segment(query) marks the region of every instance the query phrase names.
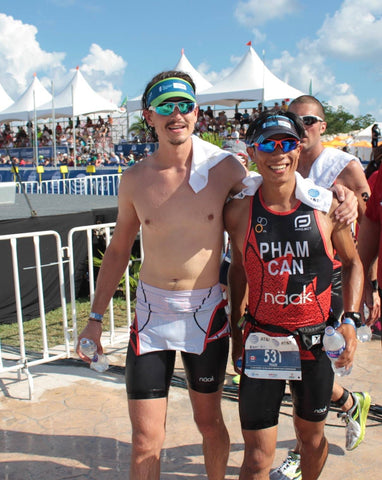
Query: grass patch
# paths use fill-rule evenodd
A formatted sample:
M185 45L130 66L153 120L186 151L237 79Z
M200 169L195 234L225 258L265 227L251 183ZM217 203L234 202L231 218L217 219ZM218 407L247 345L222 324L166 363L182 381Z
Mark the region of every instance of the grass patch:
M49 349L64 343L64 336L62 320L62 308L58 308L47 313L46 318L48 343ZM24 335L25 347L27 351L42 352L43 348L42 337L42 331L40 318L36 318L24 322ZM0 333L1 345L6 346L19 347L19 340L18 325L17 322L12 324L0 324ZM77 330L79 334L87 323L90 310L90 301L86 299L80 299L76 301L77 321ZM126 300L123 298L114 298L114 319L115 327L126 326ZM71 308L71 304L67 304L67 310L68 326L72 329ZM107 310L104 317L104 324L103 328L105 331L109 329L109 314Z

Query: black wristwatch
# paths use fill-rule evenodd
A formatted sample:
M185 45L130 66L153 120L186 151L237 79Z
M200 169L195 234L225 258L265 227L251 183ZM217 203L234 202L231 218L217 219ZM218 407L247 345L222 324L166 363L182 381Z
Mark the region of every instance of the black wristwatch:
M379 291L378 290L378 282L375 278L375 280L371 280L372 291L375 292Z
M344 318L349 318L354 321L356 328L358 328L362 325L362 321L361 314L358 312L345 312L344 314Z

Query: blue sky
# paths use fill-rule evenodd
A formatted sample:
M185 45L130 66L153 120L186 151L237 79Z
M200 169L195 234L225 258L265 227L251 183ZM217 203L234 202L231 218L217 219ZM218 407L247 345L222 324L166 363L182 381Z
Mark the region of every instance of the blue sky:
M341 105L354 115L373 114L378 121L382 120L382 0L323 0L316 2L297 0L191 0L159 2L155 0L134 1L128 0L40 0L36 2L19 0L12 2L2 2L0 9L0 83L12 98L16 99L32 81L34 72L49 90L53 80L56 93L70 80L77 65L93 88L106 98L119 104L126 95L131 98L140 94L148 81L158 72L173 68L179 60L182 47L190 63L213 84L231 71L248 50L246 43L252 40L252 45L272 72L298 89L308 92L311 79L314 95L335 107Z

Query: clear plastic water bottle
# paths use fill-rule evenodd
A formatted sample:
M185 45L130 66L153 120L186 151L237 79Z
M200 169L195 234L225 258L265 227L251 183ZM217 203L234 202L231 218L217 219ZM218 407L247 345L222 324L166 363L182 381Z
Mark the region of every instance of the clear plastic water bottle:
M325 349L326 353L328 357L331 361L333 370L337 375L341 376L345 376L351 374L351 368L347 369L344 367L339 368L335 366L335 363L344 350L345 350L346 344L345 340L342 334L329 325L325 330L325 334L323 338L323 345Z
M372 336L372 332L371 328L367 325L363 324L362 326L357 329L357 337L360 342L365 343L363 342L368 342L371 340Z
M92 360L89 367L101 373L104 372L108 369L109 365L107 358L105 354L99 355L97 352L97 347L94 341L90 339L86 338L82 338L80 341L80 349L82 353Z

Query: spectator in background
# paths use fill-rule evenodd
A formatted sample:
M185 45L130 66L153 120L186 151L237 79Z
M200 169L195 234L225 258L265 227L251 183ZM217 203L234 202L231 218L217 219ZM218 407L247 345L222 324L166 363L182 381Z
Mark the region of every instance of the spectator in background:
M247 109L245 109L243 115L242 114L242 119L241 126L246 125L248 125L250 122L250 116Z
M378 141L381 134L379 127L379 126L377 123L372 126L371 135L371 139L372 147L375 148L378 146Z
M379 319L381 314L380 307L376 305L374 295L378 292L381 301L382 299L382 204L382 168L380 167L378 171L374 187L366 208L365 216L360 227L358 237L358 250L364 269L365 283L364 288L365 302L370 311L370 315L367 324L372 327ZM372 271L371 267L376 260L377 262L377 277L370 277Z
M210 117L211 121L214 117L214 114L212 108L211 110L211 106L208 106L205 112L206 115Z

